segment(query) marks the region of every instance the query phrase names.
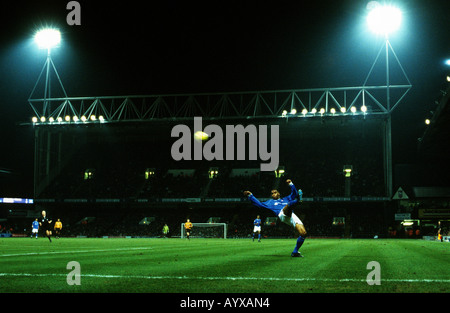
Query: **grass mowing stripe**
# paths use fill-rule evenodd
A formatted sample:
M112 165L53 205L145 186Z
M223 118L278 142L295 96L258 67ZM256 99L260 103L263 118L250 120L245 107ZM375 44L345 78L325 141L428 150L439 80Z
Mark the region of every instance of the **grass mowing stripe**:
M66 254L81 253L102 252L126 251L139 250L150 250L154 248L148 247L143 247L141 248L128 248L108 249L86 250L64 251L58 251L40 252L26 253L10 254L6 254L0 255L0 257L7 257L26 256L42 255L59 254Z
M181 276L152 276L130 275L116 275L86 274L80 274L80 278L106 278L129 279L145 279L164 280L168 279L181 280L186 280L190 281L195 280L225 280L240 281L238 280L247 281L285 281L302 282L306 281L327 282L367 282L363 279L343 278L344 279L321 278L288 278L266 277L203 277ZM450 279L382 279L381 282L400 282L423 283L450 283ZM43 274L21 273L0 273L0 277L14 276L19 277L64 277L68 275L64 274Z

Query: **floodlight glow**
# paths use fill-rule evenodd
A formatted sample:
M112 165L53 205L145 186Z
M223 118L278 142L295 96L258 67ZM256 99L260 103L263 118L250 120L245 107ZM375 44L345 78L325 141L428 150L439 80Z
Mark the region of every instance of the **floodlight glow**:
M68 115L66 116L65 117L65 121L68 122L70 121L70 116Z
M283 110L282 115L283 117L287 115L287 110Z
M290 114L295 115L297 112L298 111L294 108L293 108L290 113Z
M305 115L308 113L307 109L304 108L302 111L302 114Z
M402 15L401 11L397 8L393 6L387 5L381 6L381 5L373 8L369 13L367 17L367 22L369 27L374 33L386 35L395 31L399 29L402 19Z
M81 118L82 121L85 122L86 122L87 119L86 116L83 115Z
M425 122L426 125L429 125L431 121L429 120L431 119L426 119Z
M102 123L104 121L104 117L101 115L100 114L99 119Z
M57 121L60 122L62 122L63 118L62 120L62 117L57 117Z
M330 111L332 114L335 114L336 112L335 108L331 108Z
M37 123L38 122L38 118L37 117L33 117L32 120L33 123Z
M356 112L356 107L352 106L351 108L351 112L354 113Z
M45 116L42 116L40 119L41 122L45 122L46 120Z
M54 122L54 118L52 117L50 117L49 120L50 123L53 123Z
M312 114L315 114L317 112L316 108L313 108L311 111Z
M95 115L91 115L90 118L93 122L94 121L96 120L96 116Z
M346 178L350 178L351 176L352 170L351 166L350 168L345 168L343 169L344 175Z
M320 109L320 114L324 114L325 113L325 109L323 108Z
M447 59L445 62L446 65L450 66L450 59Z
M367 108L364 104L361 108L361 110L364 114L365 112L366 114Z
M77 122L79 120L78 116L74 115L76 116L72 116L74 117L72 118L74 122Z
M345 113L346 112L346 108L345 107L341 107L340 109L341 113Z
M34 39L40 49L50 49L56 46L60 43L61 39L61 35L59 31L60 30L50 28L48 29L43 29L37 32L35 35Z

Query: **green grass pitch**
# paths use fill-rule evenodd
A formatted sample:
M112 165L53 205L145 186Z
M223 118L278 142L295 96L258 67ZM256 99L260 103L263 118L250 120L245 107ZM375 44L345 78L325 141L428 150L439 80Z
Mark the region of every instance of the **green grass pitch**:
M14 292L115 293L143 292L152 293L330 293L338 292L381 293L450 293L450 245L446 243L417 240L365 239L307 239L301 250L304 258L293 258L289 256L295 244L295 239L267 239L259 243L250 239L205 239L193 238L189 241L185 239L83 238L67 238L55 239L50 243L47 238L0 238L0 293ZM367 266L370 261L378 261L380 285L368 285L367 278L374 269ZM79 268L79 284L68 284L67 277L73 283ZM78 262L79 267L66 267L70 261Z

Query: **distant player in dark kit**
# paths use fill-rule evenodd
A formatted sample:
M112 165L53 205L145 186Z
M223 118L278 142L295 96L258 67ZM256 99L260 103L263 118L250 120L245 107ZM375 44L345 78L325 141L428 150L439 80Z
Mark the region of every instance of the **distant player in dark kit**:
M40 227L45 233L50 242L52 242L51 237L50 237L52 234L52 230L51 226L52 220L48 218L48 217L45 210L43 210L40 217L39 222Z
M291 180L287 179L286 181L289 185L291 189L291 195L282 198L278 190L272 190L271 193L272 199L268 200L264 202L260 202L250 191L244 191L244 194L255 206L268 209L274 212L282 222L291 226L295 229L299 236L295 247L291 255L293 257L302 257L298 249L302 246L306 236L306 230L301 220L293 213L293 206L301 201L303 194L301 190L297 190Z

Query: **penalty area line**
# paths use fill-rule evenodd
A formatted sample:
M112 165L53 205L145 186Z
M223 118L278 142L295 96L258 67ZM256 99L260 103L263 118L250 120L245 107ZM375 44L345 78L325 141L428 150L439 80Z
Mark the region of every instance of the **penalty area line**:
M262 277L203 277L181 276L154 276L132 275L113 275L91 274L80 274L80 278L101 278L124 279L135 279L158 280L165 280L169 279L178 280L205 280L212 281L216 280L249 281L280 281L284 282L288 281L301 282L366 282L366 279L354 279L312 278L284 278ZM381 282L416 283L450 283L450 279L382 279ZM13 273L0 273L0 277L66 277L66 274L51 274Z

